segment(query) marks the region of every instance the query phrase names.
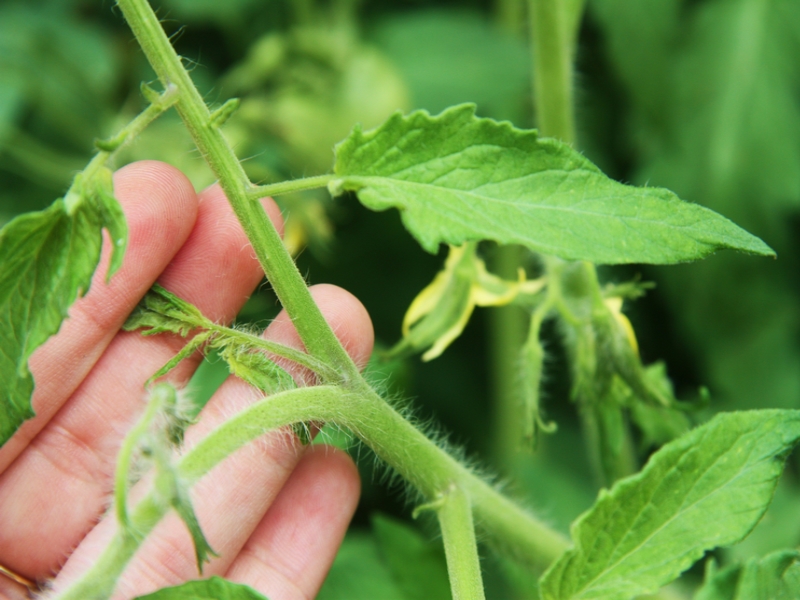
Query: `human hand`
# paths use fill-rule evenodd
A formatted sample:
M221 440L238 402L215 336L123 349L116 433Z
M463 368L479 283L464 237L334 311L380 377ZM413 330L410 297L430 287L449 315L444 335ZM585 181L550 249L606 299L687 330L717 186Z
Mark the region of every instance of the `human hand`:
M264 274L218 185L197 194L182 173L162 163L144 162L127 166L115 174L115 192L128 218L129 243L122 269L106 284L107 251L87 295L74 304L60 331L33 355L30 366L37 384L32 403L36 413L0 451L0 565L32 581L61 590L87 570L111 538L117 526L113 512L105 515L111 496L116 458L123 437L145 409L143 383L181 348L185 341L170 335L143 337L140 333L119 331L127 316L154 281L192 303L214 322L230 322ZM357 503L360 482L354 464L345 453L325 446L303 447L292 433L283 429L268 434L229 457L193 487L192 498L197 516L210 545L220 555L204 568L204 577L216 574L250 585L273 600L315 597L331 564ZM118 583L114 598L129 598L198 577L192 538L177 515L169 514L145 541ZM372 322L358 300L338 287L323 285L311 289L321 310L357 364L364 366L373 347ZM258 392L232 377L215 394L185 437L188 447L227 418L259 397ZM267 338L300 348L301 344L288 316L282 312L264 333ZM180 388L198 367L200 355L184 361L166 377ZM0 597L27 597L25 588L0 574ZM263 202L273 222L280 226L281 216L273 200Z

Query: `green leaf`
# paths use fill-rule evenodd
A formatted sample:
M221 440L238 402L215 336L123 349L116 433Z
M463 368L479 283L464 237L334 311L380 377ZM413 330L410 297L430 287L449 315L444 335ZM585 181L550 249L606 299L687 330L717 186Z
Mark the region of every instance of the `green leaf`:
M123 214L111 191L111 172L104 168L98 176L87 180L78 175L68 195L43 211L22 215L9 222L0 232L0 366L0 445L4 444L24 421L34 415L30 402L34 383L27 366L30 355L52 335L57 332L72 303L88 290L92 275L99 261L102 242L101 229L108 229L114 246L109 276L119 267L127 241L127 229Z
M210 556L219 556L213 549L208 542L201 528L189 496L188 489L184 489L180 482L175 482L175 493L172 499L172 506L186 525L192 538L195 549L196 561L198 570L202 575L204 563L210 561Z
M793 550L785 550L773 553L761 559L752 559L743 566L735 565L722 569L717 569L713 560L709 564L705 583L695 596L694 600L800 600L800 552Z
M451 596L447 567L441 542L437 543L428 542L410 526L400 521L378 514L373 517L372 522L374 531L383 559L399 588L403 591L404 597L410 600L449 600Z
M381 560L377 542L372 536L358 532L348 534L338 552L329 574L318 595L316 600L408 600L395 582L386 564Z
M142 335L154 335L162 333L173 333L186 337L194 330L203 329L208 330L198 334L175 356L151 377L151 381L164 375L184 359L207 344L209 348L217 350L219 355L228 364L231 373L267 393L294 388L295 383L291 375L262 352L254 350L240 339L230 335L232 331L214 326L195 306L173 294L158 284L154 284L129 317L123 327L127 331L142 329Z
M609 141L632 160L630 179L666 186L723 214L767 240L779 255L797 256L795 215L800 200L800 103L796 102L800 64L795 58L800 52L800 3L780 0L707 0L687 3L683 0L651 0L643 3L624 0L592 0L591 4L610 53L611 65L631 103L629 115L622 115L633 138L608 135L600 142L606 149ZM665 270L658 274L660 290L666 293L677 330L703 366L698 378L710 385L729 408L796 407L800 388L800 352L797 307L800 300L793 282L798 267L793 261L757 262L731 253L686 268Z
M653 405L647 402L647 398L642 398L630 390L625 403L630 409L630 416L643 435L639 446L643 449L662 445L689 431L690 423L684 411L677 407L677 402L674 397L671 383L666 372L666 365L662 362L658 362L643 368L643 378L663 397L670 400L670 406Z
M673 263L697 259L726 247L761 255L774 255L767 245L723 217L699 205L684 202L666 189L629 187L607 178L598 168L572 148L553 139L540 138L535 130L518 130L509 123L475 117L475 105L466 104L450 108L434 118L422 110L406 116L396 113L380 127L365 133L358 126L336 149L335 179L328 185L333 195L353 190L365 206L374 210L400 208L405 226L427 251L436 252L440 243L460 244L472 240L492 240L502 244L519 243L535 251L571 260L587 260L597 263Z
M139 596L134 600L268 600L265 596L245 585L234 583L217 576L204 580L190 581L180 585L162 589L144 596Z
M162 333L175 333L185 338L193 330L203 326L208 322L195 306L181 299L156 283L142 299L123 325L124 331L132 331L144 328L143 335L154 335Z
M275 393L282 390L293 389L296 385L291 375L262 352L258 350L254 351L244 346L231 343L220 348L219 355L227 362L232 374L268 394Z
M542 577L542 600L590 599L627 600L638 595L654 592L675 578L708 550L738 542L750 532L765 512L771 500L787 454L800 436L800 411L765 410L721 414L705 425L668 444L654 454L640 473L619 482L610 491L602 490L596 504L572 525L572 536L575 546L554 563Z
M787 548L795 547L800 539L800 515L797 508L800 503L800 484L796 481L796 477L782 477L776 489L775 494L768 510L752 533L740 543L726 549L724 556L727 562L744 562L754 557L765 556L773 552Z

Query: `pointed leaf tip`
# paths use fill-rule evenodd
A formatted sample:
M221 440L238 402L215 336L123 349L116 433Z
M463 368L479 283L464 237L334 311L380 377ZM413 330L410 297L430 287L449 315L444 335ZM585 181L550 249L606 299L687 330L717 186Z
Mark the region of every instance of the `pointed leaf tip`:
M571 529L575 547L569 550L548 569L541 581L542 600L572 600L596 598L623 600L654 592L674 579L710 549L735 543L744 538L760 520L770 503L787 454L800 438L800 410L760 410L722 414L666 445L656 452L640 473L620 481L608 492L603 491L593 507L576 520Z
M336 149L335 178L328 187L334 195L353 190L364 205L373 210L400 209L405 226L427 251L436 252L440 243L456 245L475 240L492 240L502 244L519 243L533 250L571 260L586 260L603 264L638 263L665 264L696 260L725 247L767 257L775 254L765 243L709 209L682 200L666 189L628 186L609 179L590 161L564 143L538 136L537 131L516 129L511 123L476 117L474 103L451 107L435 117L424 111L392 115L382 126L364 133L359 126Z

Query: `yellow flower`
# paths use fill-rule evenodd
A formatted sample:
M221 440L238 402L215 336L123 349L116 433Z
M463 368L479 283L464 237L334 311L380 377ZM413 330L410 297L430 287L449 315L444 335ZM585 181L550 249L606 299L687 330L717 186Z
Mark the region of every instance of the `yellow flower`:
M475 306L501 306L512 302L520 292L535 293L545 285L543 280L527 281L521 268L518 281L508 281L488 272L484 263L477 255L477 242L470 242L460 246L450 246L450 251L443 270L438 273L430 284L424 288L412 302L404 318L402 329L403 339L390 351L390 355L410 353L428 348L421 358L426 361L436 358L461 334L469 320Z
M605 299L604 302L609 309L613 316L624 332L629 343L638 357L638 344L632 324L624 313L622 313L623 298L618 296L613 296Z

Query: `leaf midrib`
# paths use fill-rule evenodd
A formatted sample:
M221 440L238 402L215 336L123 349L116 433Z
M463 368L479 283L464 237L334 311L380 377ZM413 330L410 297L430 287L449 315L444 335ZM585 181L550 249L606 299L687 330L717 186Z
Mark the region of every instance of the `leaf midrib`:
M700 503L729 485L760 464L760 462L739 471L735 476L728 479L721 485L716 487L689 505L682 504L679 510L652 532L637 545L626 553L622 555L615 561L611 563L595 576L588 580L584 586L575 590L575 592L584 592L591 589L591 584L598 580L603 575L608 573L645 545L654 537L668 526L683 513L687 512ZM725 451L721 453L701 472L697 476L691 487L686 492L686 497L707 472L711 470L745 435L754 434L753 429L737 438ZM619 543L615 544L616 549L632 529L636 521L645 509L652 504L649 499L637 512L636 519L631 519L631 525L625 530L625 534L620 539ZM751 455L755 448L751 448ZM674 470L675 464L670 470ZM685 451L681 456L685 456Z
M557 212L617 220L627 225L629 221L635 223L654 224L677 231L691 229L693 225L678 225L660 220L645 219L634 216L616 216L609 213L585 210L577 210L572 207L545 205L534 203L528 203L524 204L500 198L478 194L473 190L463 190L413 181L404 180L383 176L367 176L350 175L341 177L343 181L349 180L366 184L360 188L373 187L368 184L374 182L382 183L388 181L395 185L414 187L431 188L437 190L444 190L450 193L463 195L487 202L492 202L506 205L512 208L518 209L522 206L538 210ZM591 171L578 169L569 171L557 170L568 176L577 172L585 172L590 175L594 175ZM522 179L526 177L536 177L555 171L551 170L534 173L519 177L514 179ZM446 218L463 224L463 222L452 217L450 213L443 213L439 210L435 211ZM592 198L597 201L613 200L613 196L601 197ZM704 209L699 205L686 203L695 208ZM487 221L491 221L490 215L482 215ZM691 236L687 236L699 243L705 243ZM507 229L501 225L492 221L498 228ZM587 201L585 195L579 202ZM409 206L402 206L405 211ZM659 199L650 197L655 200Z

